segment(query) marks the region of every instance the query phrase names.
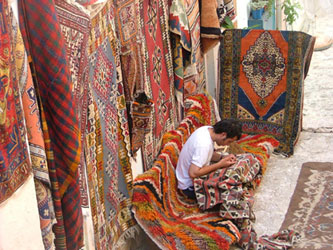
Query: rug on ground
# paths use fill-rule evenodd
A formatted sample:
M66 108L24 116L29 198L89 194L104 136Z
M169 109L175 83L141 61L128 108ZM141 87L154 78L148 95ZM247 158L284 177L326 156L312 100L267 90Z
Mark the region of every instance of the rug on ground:
M275 151L287 155L292 155L295 144L298 138L302 122L303 84L309 68L315 39L309 35L301 32L291 31L259 30L242 30L234 29L224 31L224 38L220 45L219 65L220 78L218 99L221 118L235 118L241 121L244 133L253 134L264 134L273 135L281 143Z
M298 231L301 235L301 240L294 249L322 249L332 249L333 241L333 226L332 222L333 198L333 163L325 162L307 162L303 164L291 201L284 221L282 224L281 229L290 229Z

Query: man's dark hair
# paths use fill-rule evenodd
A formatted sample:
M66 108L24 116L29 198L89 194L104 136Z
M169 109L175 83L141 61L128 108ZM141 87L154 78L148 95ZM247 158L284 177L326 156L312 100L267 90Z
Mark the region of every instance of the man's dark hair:
M227 134L227 138L232 138L236 136L238 141L240 139L242 132L242 128L240 122L237 120L231 118L229 119L225 119L218 122L214 125L213 124L213 129L216 134L220 134L224 132Z

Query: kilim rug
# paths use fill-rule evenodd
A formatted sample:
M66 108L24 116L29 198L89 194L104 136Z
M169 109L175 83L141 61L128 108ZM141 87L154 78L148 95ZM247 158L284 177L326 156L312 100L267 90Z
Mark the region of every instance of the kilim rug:
M115 11L112 1L107 1L104 6L91 20L88 51L89 59L89 81L90 87L88 99L87 149L86 154L89 184L90 199L92 211L96 249L111 249L121 247L129 237L133 237L137 229L136 223L130 211L130 197L132 189L132 174L129 159L129 137L126 107L118 45L114 27Z
M145 170L149 169L152 165L160 150L162 136L166 131L173 129L177 120L175 105L175 95L173 81L173 70L171 48L169 33L169 9L168 0L154 0L152 1L140 0L139 6L140 16L140 29L146 50L143 68L147 75L145 80L144 91L152 100L154 104L152 115L151 128L150 132L146 133L145 140L143 147L143 158Z
M88 79L88 53L87 46L90 27L90 21L89 17L74 5L62 0L56 0L55 3L61 29L66 45L66 50L71 76L73 83L73 88L72 88L74 100L76 104L77 113L81 132L81 143L83 146L85 135L85 131L87 120L87 101ZM88 194L85 170L84 156L82 153L79 168L81 203L83 207L88 207Z
M234 20L236 17L236 10L234 6L236 5L236 1L234 0L217 0L218 6L217 11L219 19L220 25L221 27L224 21L227 16L232 20Z
M332 249L333 243L333 227L332 223L333 197L333 163L325 162L307 162L302 165L301 171L284 220L280 229L291 229L297 231L301 234L301 241L292 249L305 249L312 250L316 249L327 250Z
M261 249L270 250L287 249L294 245L299 238L299 234L295 231L289 230L282 231L270 236L265 235L258 238L253 226L253 222L255 218L253 213L254 195L255 188L262 177L262 166L260 162L260 155L245 153L236 156L237 162L233 165L227 168L223 168L194 180L194 187L198 204L202 210L213 209L217 210L222 218L232 220L237 226L242 237L238 243L243 249ZM278 142L272 136L268 137L264 135L258 138L257 149L259 149L269 157L273 150L274 146L278 146ZM241 140L250 142L253 138L247 136Z
M115 9L115 26L120 46L120 54L121 66L125 96L128 103L134 99L134 93L144 92L144 85L148 72L144 72L143 66L147 64L144 54L146 50L143 38L144 39L139 26L140 19L139 4L140 0L115 0L113 4Z
M0 2L0 12L1 16L0 23L1 27L0 40L0 204L7 199L24 183L31 173L31 163L29 159L27 135L27 132L24 120L23 108L19 88L19 82L17 68L15 59L16 45L14 41L16 38L13 31L12 22L13 15L6 0Z
M202 93L205 88L205 71L204 67L203 54L201 50L200 35L200 19L199 0L187 1L176 0L171 2L170 11L170 37L172 46L175 88L177 100L178 112L182 113L183 100L189 96L198 93ZM179 114L180 119L183 119L182 114Z
M276 152L292 156L301 128L302 118L303 86L309 67L313 50L314 38L302 32L258 30L242 30L234 29L224 31L224 38L220 45L219 66L220 70L219 99L219 109L221 118L235 118L241 121L244 133L255 134L267 134L272 135L281 142Z
M83 245L83 225L80 194L79 186L78 167L80 163L81 147L79 124L77 117L75 104L73 99L72 90L72 83L70 71L67 62L65 43L63 39L53 0L27 1L18 0L18 4L20 27L25 44L40 106L42 125L50 177L52 188L52 194L54 203L57 222L52 228L56 236L55 244L58 249L80 249Z
M168 1L164 0L145 1L141 0L127 0L123 1L115 0L116 12L116 28L121 50L120 58L121 60L125 94L129 109L131 110L131 130L132 154L142 146L144 169L150 168L159 150L160 142L162 134L173 127L176 120L173 79L173 73L171 49L169 34L169 26L168 18L169 8ZM136 96L143 92L154 104L151 109L151 114L146 114L144 119L150 123L145 129L141 129L136 121L139 118L137 110L133 110L137 105L133 104ZM139 140L143 135L145 140ZM141 111L146 107L141 107Z

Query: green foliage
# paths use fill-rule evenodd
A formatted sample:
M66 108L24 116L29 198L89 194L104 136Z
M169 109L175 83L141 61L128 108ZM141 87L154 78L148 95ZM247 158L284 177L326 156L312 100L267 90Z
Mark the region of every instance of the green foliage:
M286 16L284 20L287 24L288 23L291 27L294 22L295 22L298 17L297 9L301 9L301 6L299 2L292 3L291 0L284 0L284 1L281 8L282 9L285 16Z
M269 14L268 13L268 17L271 17L272 15L273 6L275 5L275 0L268 0L266 6L267 7L265 7Z
M234 29L234 25L232 21L229 16L226 16L223 22L222 27L226 29Z
M252 10L256 10L264 8L266 6L267 2L266 0L253 0L250 2L250 6Z
M273 8L273 5L275 5L275 0L251 0L250 5L251 9L255 10L265 8L266 11L268 11L269 15L268 17L271 17Z

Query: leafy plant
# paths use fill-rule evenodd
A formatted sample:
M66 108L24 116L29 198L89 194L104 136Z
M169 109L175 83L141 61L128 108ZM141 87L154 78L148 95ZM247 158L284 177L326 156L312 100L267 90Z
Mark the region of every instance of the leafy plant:
M284 0L284 1L281 8L282 9L285 16L284 22L285 20L292 28L293 23L295 22L298 17L297 9L301 9L301 6L299 2L292 3L291 0Z
M271 17L273 12L272 13L273 7L275 4L275 0L267 0L267 4L266 4L265 8L268 12L268 17Z
M256 10L264 8L266 6L267 2L266 0L256 0L258 1L253 0L250 2L250 6L252 10Z
M268 17L271 17L272 15L273 5L275 5L275 0L252 0L250 3L250 5L251 9L256 10L264 8L266 12L267 10L268 12Z
M226 16L224 20L223 19L222 27L226 29L234 29L234 25L232 21L229 16Z

